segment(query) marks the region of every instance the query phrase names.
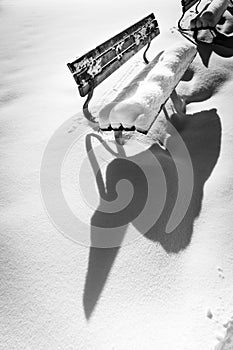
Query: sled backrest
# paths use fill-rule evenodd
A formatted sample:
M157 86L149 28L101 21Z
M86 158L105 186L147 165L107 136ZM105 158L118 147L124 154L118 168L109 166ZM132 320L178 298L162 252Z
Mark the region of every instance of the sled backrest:
M116 35L87 53L78 58L72 62L67 64L78 86L79 92L82 97L88 94L98 85L108 77L141 49L146 45L147 45L160 33L157 22L153 13ZM144 60L147 61L145 55L144 53Z

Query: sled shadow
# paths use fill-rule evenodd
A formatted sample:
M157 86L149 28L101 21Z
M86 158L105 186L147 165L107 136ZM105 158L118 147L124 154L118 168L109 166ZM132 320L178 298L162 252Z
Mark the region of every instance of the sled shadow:
M194 176L194 187L191 202L187 211L181 223L169 234L165 234L165 229L176 200L178 188L178 179L175 165L169 153L155 144L150 147L150 151L155 156L162 168L166 179L167 193L166 201L161 214L157 221L144 236L146 238L155 242L159 242L167 253L177 253L186 248L189 244L191 240L193 229L193 225L200 212L202 203L204 184L211 174L219 156L221 140L221 125L219 117L215 109L200 112L187 117L183 129L179 132L184 141L192 159ZM130 157L126 159L116 158L108 165L106 173L106 191L102 193L105 199L110 201L116 199L116 184L122 179L128 179L134 187L134 195L133 199L124 211L114 214L106 214L101 211L102 204L101 201L91 220L91 237L93 244L95 241L96 227L101 226L110 230L114 227L119 228L117 235L118 243L118 248L90 248L88 268L84 290L83 301L86 318L89 319L99 299L117 255L120 246L124 238L128 225L141 211L144 206L147 195L147 184L146 179L137 167L130 160L134 157ZM101 191L104 191L103 182L98 175L96 179L101 196ZM137 155L137 163L139 158L143 161L146 156L146 151ZM140 232L140 225L134 225L136 229ZM95 156L91 161L96 166ZM173 137L170 137L169 142L174 142ZM154 185L156 186L156 177Z
M233 37L228 37L224 34L218 33L217 37L214 40L212 44L205 43L201 42L198 43L197 47L198 53L201 59L203 64L207 67L209 66L209 62L211 57L211 54L214 53L218 55L219 57L228 58L233 57Z

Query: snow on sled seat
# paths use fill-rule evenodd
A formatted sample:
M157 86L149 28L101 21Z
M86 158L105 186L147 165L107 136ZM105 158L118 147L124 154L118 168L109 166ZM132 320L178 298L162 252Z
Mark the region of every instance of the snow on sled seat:
M169 49L165 50L154 67L150 71L144 80L139 84L138 88L133 96L118 103L111 111L109 117L109 122L112 128L115 129L122 127L126 129L134 128L138 131L142 132L146 134L148 131L168 99L174 92L175 88L193 60L197 52L196 46L188 41L179 41ZM105 125L103 125L100 118L100 127L107 128L106 120L104 120ZM174 101L174 95L172 101L176 107L178 101Z
M78 86L79 92L82 97L87 95L87 99L83 107L83 111L85 116L89 121L94 122L96 121L88 109L88 105L92 97L94 89L103 81L119 68L147 44L147 47L143 55L145 63L149 63L146 57L146 53L150 45L150 42L160 33L158 24L153 13L152 13L141 20L95 48L72 62L67 64Z

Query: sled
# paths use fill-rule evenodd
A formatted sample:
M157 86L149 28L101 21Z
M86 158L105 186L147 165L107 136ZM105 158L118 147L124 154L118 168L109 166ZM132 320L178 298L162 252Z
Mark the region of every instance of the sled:
M149 48L151 41L160 34L158 23L153 12L151 14L108 40L94 49L83 55L72 62L67 64L78 87L79 93L81 97L87 96L83 108L84 115L89 122L98 124L97 120L89 110L88 106L94 92L94 89L140 50L146 46L143 56L145 64L149 63L146 54ZM169 118L165 105L170 96L176 112L182 112L181 107L182 104L175 90L176 86L178 82L176 81L171 91L169 96L165 98L162 102L160 100L159 112L156 113L153 121L155 120L161 110L163 110L166 117ZM115 139L118 140L122 137L122 130L129 130L121 125L117 131L114 127ZM188 5L183 0L183 7L185 11L195 1L191 1ZM146 135L149 130L140 130L136 130L145 133ZM107 129L108 131L114 129L110 125ZM187 68L187 65L180 77L181 78ZM188 66L190 64L193 58L193 56L188 63ZM104 128L99 128L102 130L107 130ZM135 131L135 128L130 129ZM149 126L151 127L153 123Z

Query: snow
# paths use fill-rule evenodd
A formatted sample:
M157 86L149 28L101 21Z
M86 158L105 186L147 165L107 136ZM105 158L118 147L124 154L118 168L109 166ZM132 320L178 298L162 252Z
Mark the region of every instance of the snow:
M232 336L233 303L232 298L233 269L232 210L233 204L232 165L232 95L233 81L230 76L231 58L222 59L221 63L229 77L211 98L188 106L189 119L182 135L189 148L194 166L195 192L191 207L181 224L170 235L164 232L170 210L175 198L175 185L174 164L160 151L159 158L165 172L170 195L163 214L156 224L155 229L156 234L142 235L129 225L129 231L136 232L138 239L120 248L88 248L65 237L55 227L47 214L41 197L40 182L40 168L45 148L55 131L64 123L74 139L79 130L82 100L78 95L76 86L66 65L69 61L107 39L151 12L156 14L162 33L148 54L149 59L165 45L169 46L173 39L164 31L176 23L181 11L178 0L135 2L131 0L110 2L103 0L97 2L53 0L39 2L2 0L0 4L0 28L2 33L0 54L1 66L1 131L0 146L1 158L0 169L1 199L0 294L0 349L28 349L121 350L125 349L198 350L230 350L223 343ZM64 164L62 176L67 200L74 204L73 191L78 160L75 145ZM96 100L123 79L124 68L96 92ZM211 57L212 70L218 60L214 53ZM207 316L210 309L213 318ZM217 340L216 336L221 336L223 340Z

